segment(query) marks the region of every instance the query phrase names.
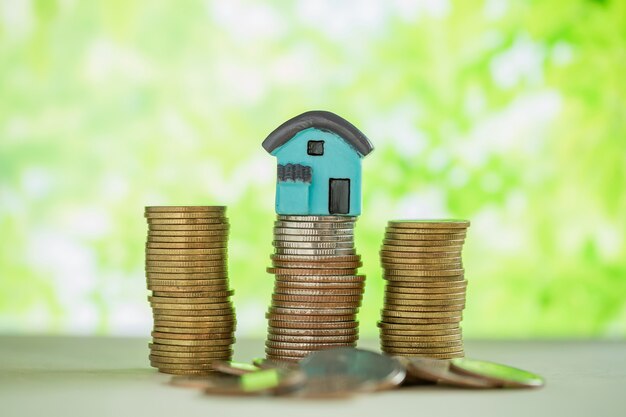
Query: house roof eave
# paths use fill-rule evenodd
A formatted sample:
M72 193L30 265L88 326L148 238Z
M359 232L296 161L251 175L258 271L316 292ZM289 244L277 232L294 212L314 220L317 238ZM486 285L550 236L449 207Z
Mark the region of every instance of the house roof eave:
M357 128L349 122L341 117L331 112L318 110L306 112L287 121L282 124L268 135L268 136L262 143L263 148L270 154L276 149L289 141L298 133L303 130L310 128L316 128L333 132L338 135L346 141L362 156L366 156L373 150L373 146L367 137Z

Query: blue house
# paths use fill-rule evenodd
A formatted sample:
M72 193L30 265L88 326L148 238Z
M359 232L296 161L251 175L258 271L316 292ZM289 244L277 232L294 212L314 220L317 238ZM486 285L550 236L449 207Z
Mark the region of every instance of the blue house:
M373 146L364 134L346 120L333 113L324 111L310 111L288 120L272 132L262 143L263 148L277 159L278 164L276 198L276 213L284 215L337 215L358 216L361 211L361 159L373 150Z

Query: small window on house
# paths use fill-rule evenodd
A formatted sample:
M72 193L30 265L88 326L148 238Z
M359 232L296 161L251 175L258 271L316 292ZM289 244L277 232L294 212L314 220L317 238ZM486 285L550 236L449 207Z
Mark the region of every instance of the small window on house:
M311 140L313 141L308 141L307 151L308 155L319 156L323 155L324 153L324 141L315 141Z

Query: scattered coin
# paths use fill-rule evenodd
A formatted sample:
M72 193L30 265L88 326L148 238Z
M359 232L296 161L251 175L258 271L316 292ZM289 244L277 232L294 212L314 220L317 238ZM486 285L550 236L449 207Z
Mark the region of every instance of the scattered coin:
M238 362L234 362L225 360L218 360L212 362L212 366L213 370L229 375L241 376L252 372L256 372L261 369L256 366L251 364Z
M379 391L395 388L401 384L405 377L406 370L399 362L388 356L365 350L347 347L313 352L300 362L300 368L309 379L319 383L305 383L295 395L302 396L318 396L322 393L351 393Z
M457 373L482 379L495 385L504 387L527 388L540 387L544 385L544 379L540 376L533 373L509 366L491 362L462 358L452 360L450 367L451 370Z
M461 375L450 370L450 360L435 359L420 357L413 357L407 356L405 357L397 357L405 366L407 371L407 375L420 379L446 385L467 388L494 388L496 385L482 379L466 375Z

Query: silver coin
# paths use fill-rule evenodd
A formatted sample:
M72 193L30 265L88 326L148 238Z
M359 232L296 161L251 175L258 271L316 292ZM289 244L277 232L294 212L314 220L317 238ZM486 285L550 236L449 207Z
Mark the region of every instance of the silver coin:
M349 249L355 247L352 241L346 242L299 242L277 241L273 241L272 245L276 247L284 248L307 249L326 249L345 248Z
M355 249L338 248L339 249L304 249L282 248L275 248L275 254L284 255L306 255L319 256L342 255L353 255L357 254Z
M292 235L278 234L274 236L274 240L278 241L299 242L349 242L353 241L353 235Z
M401 384L406 374L405 368L394 358L374 352L350 347L335 348L317 351L310 354L300 362L300 368L307 377L307 382L294 394L298 396L309 396L322 394L326 392L340 393L344 392L353 393L379 391L394 388ZM308 381L315 381L324 383L312 383Z
M274 226L280 228L286 228L309 229L351 229L354 227L354 223L350 222L339 222L341 223L333 222L302 222L280 221L275 221Z
M340 229L306 229L298 228L278 227L274 227L274 234L277 235L283 234L290 235L340 235L353 235L354 230L350 228Z

